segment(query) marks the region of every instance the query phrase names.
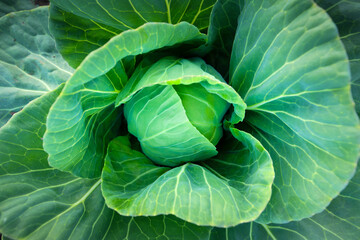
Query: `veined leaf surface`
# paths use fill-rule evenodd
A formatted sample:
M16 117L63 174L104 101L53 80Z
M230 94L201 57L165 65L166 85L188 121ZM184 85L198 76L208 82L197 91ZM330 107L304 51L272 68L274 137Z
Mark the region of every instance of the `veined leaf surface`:
M240 223L255 220L266 206L271 194L271 187L274 175L271 159L269 155L257 140L246 133L232 128L231 131L234 137L230 137L228 142L224 143L225 147L220 155L213 159L207 160L199 165L192 163L173 168L156 166L142 153L132 149L128 137L118 137L110 143L102 177L102 189L107 205L123 215L135 216L140 215L148 215L173 214L182 219L200 225L220 226L227 227L236 225ZM232 171L227 171L230 166Z
M87 57L67 82L63 91L50 110L47 123L47 128L44 138L44 149L49 155L50 165L65 171L69 171L78 176L92 178L100 176L107 144L117 132L120 122L116 120L121 109L113 107L115 100L127 80L125 72L120 76L116 73L123 68L121 60L128 56L142 54L157 49L188 41L202 42L204 37L195 26L185 23L174 25L163 23L149 23L137 29L124 32L117 36Z
M77 67L86 56L92 51L98 48L106 42L112 37L123 31L137 28L146 23L151 22L162 22L176 24L185 21L194 25L201 30L206 30L209 24L209 15L216 0L154 0L150 1L140 0L125 0L120 1L110 0L101 1L91 0L84 1L66 0L54 0L51 5L50 24L50 29L56 40L58 49L71 66Z
M68 79L72 74L73 70L63 59L55 47L55 42L49 33L48 24L48 7L40 7L33 10L11 13L4 17L0 18L0 107L0 127L6 123L14 113L19 111L30 101L55 88L60 84Z
M231 52L236 31L238 21L237 21L244 4L244 0L218 0L215 4L212 10L210 17L210 21L208 33L209 38L208 43L211 48L210 54L209 52L206 57L208 63L221 73L224 79L228 80L229 76L229 65L231 56Z
M350 63L351 75L351 84L352 95L354 99L357 113L360 115L360 14L359 16L360 8L360 2L355 0L346 1L332 0L316 0L315 2L321 7L325 9L332 19L337 26L339 32L340 38L344 45L348 55Z
M356 174L345 189L331 203L324 211L312 217L296 222L292 222L285 224L272 224L266 225L253 222L226 229L214 228L212 232L211 240L224 240L222 239L233 240L237 239L246 240L271 240L275 239L282 240L286 240L290 239L297 240L302 240L325 239L338 240L357 239L360 234L360 217L358 209L360 209L360 197L359 193L360 175L360 166L358 166Z
M51 106L61 91L62 86L54 91L46 94L30 103L19 113L14 116L0 131L0 197L0 232L11 239L67 239L71 240L86 239L155 239L163 238L180 239L192 239L197 240L208 239L211 228L197 226L179 219L173 216L143 217L134 218L121 216L106 206L100 190L101 181L97 179L93 180L78 178L69 173L59 171L49 166L47 160L47 156L42 147L42 139L45 129L46 117Z
M248 106L245 121L249 126L245 128L262 143L269 152L274 163L275 175L272 197L268 206L258 220L264 223L270 222L283 223L308 217L325 209L332 199L338 195L353 175L358 158L360 138L359 123L350 92L350 73L346 53L338 36L336 27L326 13L311 1L297 1L248 1L240 16L232 54L230 69L231 76L230 83L240 94Z

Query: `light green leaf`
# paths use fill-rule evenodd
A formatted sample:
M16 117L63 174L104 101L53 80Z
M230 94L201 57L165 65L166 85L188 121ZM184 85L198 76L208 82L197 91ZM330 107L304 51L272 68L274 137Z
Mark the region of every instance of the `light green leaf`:
M77 176L92 178L100 176L107 144L116 135L120 122L116 120L120 115L121 108L114 108L115 99L127 81L126 74L119 76L115 73L124 70L120 60L128 56L142 54L157 49L189 41L202 43L204 36L192 25L185 23L174 25L163 23L149 23L135 30L126 31L115 37L102 47L96 50L86 58L67 82L63 91L52 107L48 117L47 130L44 136L44 149L49 155L49 164L58 169L71 172Z
M252 1L247 3L240 17L232 54L230 69L232 86L240 93L247 105L246 118L247 128L264 146L269 152L274 163L275 175L272 197L268 206L258 220L264 223L272 222L279 223L302 219L322 211L345 186L353 175L358 158L360 138L359 125L350 92L350 72L345 50L337 34L336 28L326 13L311 1L287 1Z
M223 227L233 226L240 223L255 220L266 206L271 194L271 187L274 175L270 156L257 140L246 133L232 128L231 130L234 136L224 143L224 148L220 155L199 165L190 163L172 169L155 165L142 153L132 149L128 137L118 137L110 143L102 177L102 189L107 205L123 215L137 216L142 215L152 216L162 214L173 214L180 218L198 225L207 225Z
M244 119L244 110L246 106L241 98L232 87L225 83L220 74L215 71L212 67L208 65L200 58L184 59L176 59L171 57L162 59L149 67L145 62L144 66L140 65L124 89L118 96L116 100L116 105L118 106L127 102L139 91L147 87L158 85L187 85L196 83L200 83L207 91L220 97L234 106L234 111L230 120L234 125Z
M351 75L351 85L352 95L354 99L358 115L360 115L360 13L360 2L355 0L316 0L315 2L320 6L325 9L332 19L337 26L339 33L341 39L344 45L348 55L350 63Z
M211 238L212 240L219 239L240 239L244 240L248 239L259 240L269 239L286 240L290 239L297 240L311 240L315 239L320 240L338 240L357 239L360 234L360 212L357 210L360 209L360 196L359 192L360 178L360 167L358 166L356 174L345 189L341 193L338 197L334 199L328 207L321 213L315 215L315 216L296 222L291 222L287 224L278 225L274 224L266 225L254 223L243 224L233 228L226 229L213 229Z
M237 25L237 21L244 4L242 0L218 0L215 4L212 10L210 17L210 23L208 33L208 43L211 48L211 50L206 57L208 63L221 73L223 77L227 80L229 76L229 66L231 54L232 47L236 31Z
M73 71L63 59L55 47L55 43L48 30L48 7L40 7L34 10L11 13L4 17L0 18L0 96L0 127L6 123L14 113L20 111L25 104L47 92L54 89L61 83L65 81L71 76Z
M137 137L140 142L142 151L156 164L167 166L177 166L184 163L194 161L204 160L217 154L215 146L189 121L181 100L175 89L171 86L160 86L156 85L142 90L136 95L125 105L124 112L128 125L128 131L132 134Z
M33 101L11 119L0 131L0 232L13 239L71 239L75 240L82 239L158 239L162 237L173 239L208 239L211 228L196 226L171 216L145 217L134 218L120 216L106 206L100 190L100 180L91 180L78 178L69 173L62 172L50 167L47 161L47 155L42 148L42 139L45 129L46 117L51 106L60 92L62 87L48 93Z
M180 59L169 57L160 60L149 67L146 62L141 64L136 70L134 74L116 100L118 105L125 103L125 117L128 123L128 131L139 139L143 152L157 164L169 166L176 166L185 162L204 160L217 154L215 147L222 135L222 119L230 104L234 105L235 110L231 118L232 123L236 123L244 118L245 104L239 96L222 78L214 69L199 58L185 59ZM188 103L186 95L190 91L191 97L196 97L197 102ZM204 93L203 100L201 100L201 93ZM202 121L205 117L206 126ZM189 88L196 92L191 92Z
M2 0L0 3L0 17L1 17L9 13L24 10L29 10L34 8L38 6L39 5L35 4L33 0Z

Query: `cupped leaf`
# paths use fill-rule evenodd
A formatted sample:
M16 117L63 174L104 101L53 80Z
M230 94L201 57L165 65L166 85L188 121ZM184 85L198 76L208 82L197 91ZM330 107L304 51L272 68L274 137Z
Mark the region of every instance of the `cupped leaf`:
M33 2L35 1L29 0L2 0L0 3L0 17L1 17L9 13L24 10L29 10L34 8L38 6L38 5Z
M215 146L192 125L187 116L181 100L176 91L172 86L163 86L154 85L154 86L145 88L140 91L125 105L124 112L128 125L128 131L138 138L143 152L156 164L167 166L176 166L188 162L204 160L217 154Z
M296 222L291 222L287 224L271 224L267 225L263 224L259 224L254 222L240 225L233 228L224 229L214 228L210 239L214 240L219 239L251 239L256 240L271 239L286 240L290 239L297 240L310 240L317 239L321 240L330 239L357 239L360 234L360 212L357 210L360 209L360 196L359 192L360 178L360 167L358 166L356 174L345 189L331 203L323 212L315 215L315 216Z
M206 57L208 63L221 73L223 77L227 80L229 76L229 66L231 54L232 47L237 27L237 21L244 4L244 0L218 0L213 7L212 12L210 16L210 20L208 34L208 45L210 46L211 50Z
M42 147L42 139L45 129L46 117L51 106L61 91L62 86L54 91L46 94L30 103L19 113L14 116L0 131L0 232L11 239L71 239L75 240L82 239L159 239L163 238L174 239L208 239L211 228L197 226L172 216L142 217L135 218L121 216L106 206L101 192L99 179L93 180L78 178L69 173L59 171L49 166L47 160L47 156Z
M116 105L118 106L127 102L139 91L147 87L158 85L187 85L199 83L209 92L218 96L234 106L234 111L230 120L233 124L240 122L244 118L246 105L241 98L232 87L225 83L220 74L214 69L199 58L185 59L179 59L168 57L160 60L150 66L146 63L142 65L141 63L121 93L117 96Z
M340 38L344 45L348 55L350 63L351 75L351 84L352 95L354 99L357 113L360 115L360 13L360 2L356 1L323 0L314 0L318 5L325 9L332 19L337 26L339 32Z
M119 137L113 140L109 145L108 151L102 176L102 190L108 206L116 210L122 215L139 216L143 215L150 216L162 214L173 214L180 218L198 225L207 225L223 227L233 226L243 222L255 220L265 207L270 197L274 173L270 156L257 140L246 133L232 128L231 130L234 136L229 138L225 145L224 151L215 158L205 162L200 165L189 163L172 169L155 165L142 153L132 149L128 137Z
M33 10L11 13L5 16L0 19L0 98L0 127L6 123L14 113L19 111L30 101L55 88L61 83L65 81L71 76L73 71L63 59L55 47L55 43L49 32L48 25L48 7L41 7Z
M194 26L184 23L173 25L162 23L149 23L137 29L124 32L117 36L87 57L67 82L63 91L52 107L48 117L47 128L44 138L44 149L49 155L49 161L50 165L59 169L71 172L78 176L91 178L100 176L107 142L111 140L116 133L120 123L116 120L120 114L121 108L114 108L113 103L127 80L121 60L128 56L142 54L157 49L188 41L202 42L204 37ZM119 76L117 72L121 72L124 74Z
M236 92L224 81L219 73L199 58L188 59L179 59L172 57L166 57L149 66L146 61L139 66L123 91L118 95L117 104L125 103L125 116L127 120L129 132L139 139L143 152L157 164L169 166L176 166L186 162L204 160L217 154L215 147L222 135L222 119L230 104L234 105L235 110L231 119L235 124L244 117L245 104Z
M354 105L351 97L349 80L350 76L346 53L338 36L336 28L326 13L312 2L313 1L252 1L247 3L241 14L235 39L230 68L232 86L240 93L247 105L246 122L249 126L245 128L262 143L269 152L274 163L275 175L272 197L268 206L258 220L264 223L272 222L281 223L308 217L322 211L330 202L346 185L354 173L359 151L360 135L359 121L354 110Z

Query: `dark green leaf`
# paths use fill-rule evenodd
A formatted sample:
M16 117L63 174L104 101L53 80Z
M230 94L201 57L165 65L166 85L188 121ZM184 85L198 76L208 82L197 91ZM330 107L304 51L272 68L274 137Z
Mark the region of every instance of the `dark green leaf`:
M122 31L136 28L148 22L163 22L175 24L185 21L196 26L201 30L207 28L209 24L209 19L210 13L215 2L215 0L210 0L206 1L202 0L157 0L153 1L139 0L122 0L124 1L106 0L101 1L93 0L53 0L52 3L66 11L81 17L114 27Z
M66 61L73 67L77 68L86 56L94 50L100 47L113 37L120 33L121 30L84 18L78 16L69 12L67 12L57 7L53 3L50 6L50 17L49 26L51 33L55 38L57 47Z
M186 21L196 26L201 30L208 29L210 12L216 0L170 0L154 0L156 1L134 0L117 1L111 0L100 1L90 0L85 1L77 0L54 0L51 5L50 24L50 29L56 40L57 46L64 57L72 67L77 67L88 54L102 45L112 37L123 31L130 29L134 29L148 22L163 22L176 24L182 21Z
M351 73L352 93L355 102L356 108L358 115L360 115L360 13L360 2L356 0L316 0L315 2L320 6L325 9L332 19L337 26L339 31L340 37L345 46L350 62Z
M210 16L210 23L208 33L209 38L208 43L211 49L210 53L206 57L209 64L219 71L226 80L228 80L229 74L229 68L231 52L237 26L237 21L244 4L242 0L218 0L215 4L213 8L212 12Z

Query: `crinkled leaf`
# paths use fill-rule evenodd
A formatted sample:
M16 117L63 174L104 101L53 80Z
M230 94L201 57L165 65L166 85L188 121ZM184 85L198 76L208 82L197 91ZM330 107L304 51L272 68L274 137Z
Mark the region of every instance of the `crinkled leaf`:
M0 131L0 196L0 232L14 239L96 239L158 239L162 237L173 239L208 239L211 228L196 226L172 216L144 217L133 218L121 216L106 206L100 190L100 180L91 180L78 178L69 173L59 171L50 167L47 161L47 155L42 148L42 139L45 129L46 117L51 106L61 91L61 87L54 91L48 93L33 101L11 119Z
M351 77L351 81L352 85L351 88L356 107L356 110L359 116L360 114L360 13L360 2L355 0L339 1L341 0L314 0L318 5L325 9L332 19L337 26L341 39L344 44L346 50L350 61Z
M341 239L357 239L360 234L360 196L359 192L360 178L360 167L358 166L356 174L345 189L331 203L323 212L315 215L315 216L296 222L291 222L287 224L276 225L276 224L265 225L253 223L242 224L234 228L222 229L217 228L212 231L211 239L227 239L231 240L240 239L244 240L249 239L257 240L270 239L286 240L290 239L297 240L330 239L338 240Z
M233 50L230 68L232 85L240 94L248 106L246 114L247 130L260 141L269 152L274 163L275 175L272 197L269 204L258 221L280 223L305 218L322 211L329 203L346 185L354 172L358 157L360 138L358 122L350 92L350 74L346 53L338 36L336 28L326 13L311 1L287 1L252 1L247 3L240 17Z
M73 71L62 58L55 47L55 43L48 30L48 7L41 7L28 11L23 11L9 14L0 19L0 98L0 126L4 125L14 113L19 111L30 101L55 88L70 77Z
M59 169L71 172L78 176L91 178L100 176L107 144L116 134L120 123L116 120L119 116L120 108L114 108L114 102L127 80L124 70L120 60L128 56L142 54L157 49L188 41L202 42L204 37L197 28L187 23L172 25L164 23L149 23L135 30L126 31L115 37L102 47L96 50L84 60L66 84L63 91L52 107L48 117L47 128L44 138L44 149L49 155L49 161L50 165ZM118 72L124 73L119 77Z
M173 214L187 221L200 225L207 225L223 227L231 226L256 219L265 207L271 195L271 187L274 175L270 156L257 140L246 133L235 129L231 129L234 136L225 143L225 148L219 156L198 165L190 163L172 169L155 165L142 153L132 149L128 137L118 137L110 143L102 177L102 190L108 206L116 210L122 215L138 216L145 215Z
M2 0L0 3L0 17L1 17L9 13L24 10L29 10L34 8L38 6L39 5L35 4L33 0Z
M208 33L208 43L211 48L211 50L206 57L208 63L221 73L224 78L228 80L229 72L229 66L231 54L232 47L237 27L238 17L244 4L242 0L218 0L215 4L212 10L210 17L210 21Z

